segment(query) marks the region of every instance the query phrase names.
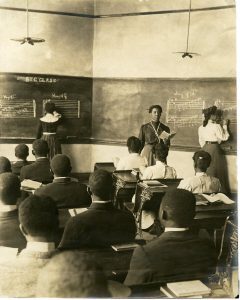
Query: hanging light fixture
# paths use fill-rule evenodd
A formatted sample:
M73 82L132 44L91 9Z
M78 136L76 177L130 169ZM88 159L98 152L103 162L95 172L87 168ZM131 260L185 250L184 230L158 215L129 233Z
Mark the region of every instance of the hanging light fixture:
M29 15L28 4L28 0L26 0L27 5L26 10L26 16L27 32L27 36L22 38L16 39L12 39L10 40L20 42L20 44L29 43L27 44L34 45L34 43L38 43L45 42L45 40L41 38L30 37L29 34Z
M188 20L187 33L186 50L187 51L181 52L172 52L174 53L178 53L182 54L182 58L188 57L191 58L194 56L192 55L199 55L197 56L201 55L198 53L190 52L188 51L189 43L189 37L190 29L191 13L191 0L189 2Z

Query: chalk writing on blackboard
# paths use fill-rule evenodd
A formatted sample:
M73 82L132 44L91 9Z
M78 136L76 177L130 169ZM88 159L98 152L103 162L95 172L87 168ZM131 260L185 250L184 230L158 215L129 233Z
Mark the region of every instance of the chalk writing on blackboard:
M29 118L36 117L36 104L35 100L19 99L10 100L0 99L0 118Z
M195 90L190 93L186 94L186 93L182 94L182 93L175 92L173 97L169 98L167 102L166 120L167 124L171 127L177 128L188 127L193 127L197 125L201 126L202 120L202 109L206 103L199 97L196 98L196 91ZM194 96L195 98L190 98Z
M63 116L65 118L80 118L80 102L79 100L61 99L54 98L54 100L52 99L44 99L43 102L43 115L45 111L44 107L46 102L51 101L53 100L57 108L58 112L60 112Z
M223 114L226 119L230 119L231 123L236 124L237 122L237 107L236 100L234 99L227 100L217 99L214 104L215 105L220 109L223 110Z
M32 76L18 76L15 78L19 81L27 82L40 83L55 83L60 80L59 79L51 77Z

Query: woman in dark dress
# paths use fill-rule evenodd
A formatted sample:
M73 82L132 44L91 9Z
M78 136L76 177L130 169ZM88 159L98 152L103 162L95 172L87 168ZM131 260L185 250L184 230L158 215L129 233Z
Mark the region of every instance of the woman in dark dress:
M142 149L141 156L145 157L147 159L148 165L149 166L154 165L155 161L152 150L155 145L159 143L163 143L168 145L169 146L170 144L169 139L161 139L160 136L163 131L170 133L170 128L160 122L160 119L162 111L162 107L159 105L152 105L149 109L149 114L151 114L151 121L141 126L139 135L139 139L141 140L142 145Z
M52 102L47 102L45 105L45 110L46 114L41 119L40 117L39 124L37 134L37 139L41 138L46 141L47 141L49 148L49 157L51 160L53 156L57 154L61 154L61 145L58 139L56 134L58 126L61 120L61 114L57 113L56 110L55 104Z

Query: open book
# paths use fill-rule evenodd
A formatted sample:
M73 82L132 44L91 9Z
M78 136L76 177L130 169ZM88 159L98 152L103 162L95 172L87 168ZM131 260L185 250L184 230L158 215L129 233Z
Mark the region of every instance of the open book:
M42 183L40 182L35 181L28 179L26 179L22 181L21 184L21 186L24 190L24 188L26 189L35 190L39 188L40 186L41 188Z
M198 205L205 205L211 203L217 203L232 204L235 202L229 198L229 197L222 193L218 193L216 194L209 195L205 194L200 194L196 195L197 202L195 203Z
M147 186L145 187L151 186L166 187L168 186L156 180L143 180L143 184Z
M88 210L88 208L75 208L67 210L69 211L69 213L72 217L77 215Z
M172 139L176 134L176 132L168 133L165 131L163 131L159 136L159 138L164 140L165 139Z
M160 288L161 291L170 298L181 297L187 297L192 298L198 296L196 297L206 296L210 294L211 293L211 289L209 288L199 280L193 280L191 281L185 281L179 282L167 283L166 286Z
M135 249L138 245L138 244L133 242L133 243L117 244L111 245L112 249L118 252L119 251L126 251Z

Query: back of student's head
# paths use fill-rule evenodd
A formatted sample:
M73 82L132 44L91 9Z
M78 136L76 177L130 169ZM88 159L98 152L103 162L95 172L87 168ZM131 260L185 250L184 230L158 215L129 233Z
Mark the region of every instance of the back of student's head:
M100 169L95 171L90 175L89 182L90 189L92 193L92 194L98 197L103 201L110 200L111 195L113 187L113 183L112 176L109 172Z
M202 151L199 151L195 152L193 156L194 166L195 169L198 169L203 172L206 172L207 168L210 166L211 160L211 156L208 152L204 151L200 150Z
M55 107L55 103L54 103L50 101L48 102L46 102L45 107L45 109L46 113L50 113L53 114L53 112L54 112L56 108Z
M133 136L132 136L128 138L127 143L128 151L131 153L139 153L141 149L141 142L137 137Z
M12 172L11 168L11 164L8 158L7 158L3 156L1 156L0 159L0 174L7 172Z
M19 196L20 198L20 181L18 177L14 174L10 173L4 173L0 174L0 202L6 205L16 205L16 203Z
M57 255L56 254L41 271L38 278L37 289L37 297L71 298L104 297L110 297L110 294L108 290L106 277L101 267L90 257L81 253L80 251L65 251Z
M153 153L155 154L156 160L158 160L164 162L165 162L168 155L169 148L168 147L168 146L163 143L158 143L158 145L157 143L153 149Z
M51 238L56 231L58 227L58 213L56 205L54 201L49 197L45 197L43 196L39 197L35 195L31 195L22 202L19 207L19 220L22 227L25 233L30 236L35 237Z
M68 156L61 154L56 154L52 159L50 163L52 171L53 172L55 176L61 177L68 176L71 171L71 162Z
M161 203L160 210L160 218L162 223L167 227L189 227L191 224L195 215L196 200L193 194L186 190L174 188L167 191L164 196ZM170 225L168 224L174 224L174 226Z
M36 139L33 143L32 147L33 149L33 153L35 156L42 157L46 157L49 151L48 145L46 141L41 139Z
M28 158L29 152L29 147L25 144L22 143L18 145L15 148L15 156L19 159L26 160L27 156Z

